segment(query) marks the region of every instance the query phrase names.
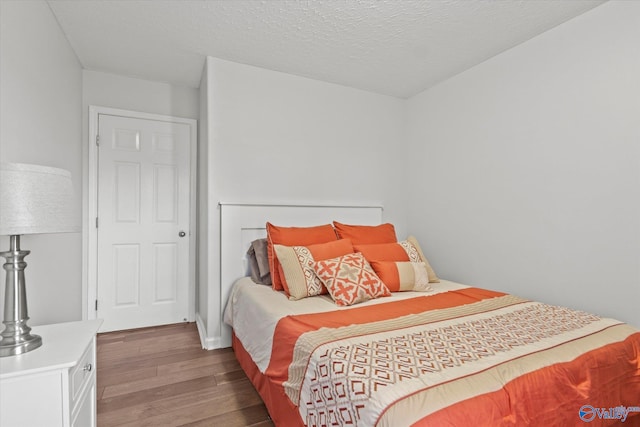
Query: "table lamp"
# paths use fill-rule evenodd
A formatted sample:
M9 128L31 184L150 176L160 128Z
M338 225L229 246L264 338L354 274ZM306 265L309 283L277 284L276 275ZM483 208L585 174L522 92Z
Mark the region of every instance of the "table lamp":
M4 329L0 335L0 357L23 354L42 346L42 337L30 333L31 329L27 324L28 316L24 270L26 266L24 259L31 251L20 249L20 235L71 232L80 232L80 227L75 208L73 187L70 173L65 170L46 166L12 163L0 163L0 235L10 236L10 249L0 253L7 260L3 267L6 271L6 286L4 306Z

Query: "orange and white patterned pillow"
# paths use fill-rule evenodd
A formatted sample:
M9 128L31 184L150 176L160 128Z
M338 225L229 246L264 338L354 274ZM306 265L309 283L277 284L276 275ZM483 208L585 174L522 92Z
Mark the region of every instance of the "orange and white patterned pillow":
M361 253L354 253L332 259L316 262L314 268L317 275L324 284L337 305L342 306L346 306L355 304L379 297L391 295L389 290L379 278Z
M314 262L338 257L355 252L349 239L341 239L334 241L321 244L305 246L287 246L275 244L274 249L276 255L279 262L280 274L285 292L290 300L297 300L308 297L327 293L327 290L315 273L314 268Z

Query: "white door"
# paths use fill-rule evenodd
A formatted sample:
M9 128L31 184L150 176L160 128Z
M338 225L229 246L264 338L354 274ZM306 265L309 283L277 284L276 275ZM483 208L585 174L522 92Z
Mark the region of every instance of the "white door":
M100 331L120 330L187 321L189 315L190 181L190 164L191 130L188 124L102 114L98 116L97 252L97 317L105 320Z

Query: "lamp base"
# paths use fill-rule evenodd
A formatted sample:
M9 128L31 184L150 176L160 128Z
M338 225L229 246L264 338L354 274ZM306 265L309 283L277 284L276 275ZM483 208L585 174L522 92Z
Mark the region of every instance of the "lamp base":
M5 335L0 342L0 357L4 357L17 355L25 353L35 349L42 345L42 338L37 335L28 333L20 335L19 340L9 339Z
M27 325L28 317L24 271L27 265L24 259L30 252L20 249L20 235L11 235L10 240L10 251L0 252L0 256L4 257L8 261L2 266L7 272L3 323L5 328L0 335L0 357L19 355L35 349L42 345L42 337L30 334L31 328Z

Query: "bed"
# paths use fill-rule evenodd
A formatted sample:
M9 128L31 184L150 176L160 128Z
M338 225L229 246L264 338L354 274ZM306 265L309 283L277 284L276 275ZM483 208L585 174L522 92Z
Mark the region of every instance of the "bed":
M527 300L516 296L439 279L426 289L397 291L351 305L339 306L332 292L294 300L284 292L256 283L247 277L240 277L228 284L224 322L232 328L232 344L239 362L262 397L276 426L318 426L341 425L373 426L562 425L640 425L640 331L617 320L602 318L589 313ZM258 217L270 214L262 211Z

